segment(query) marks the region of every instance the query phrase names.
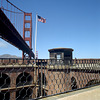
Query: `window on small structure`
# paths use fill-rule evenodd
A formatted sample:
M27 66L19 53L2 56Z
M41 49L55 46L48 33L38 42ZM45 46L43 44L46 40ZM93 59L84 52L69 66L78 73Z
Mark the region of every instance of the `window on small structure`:
M57 62L55 63L59 64L60 63L61 55L59 54L57 54L56 58L57 56L56 60L57 58Z
M61 59L61 55L59 54L57 54L57 60Z

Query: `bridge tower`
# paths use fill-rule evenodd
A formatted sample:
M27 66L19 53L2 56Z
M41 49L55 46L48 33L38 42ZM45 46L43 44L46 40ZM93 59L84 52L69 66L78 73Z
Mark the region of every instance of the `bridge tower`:
M23 31L23 38L32 50L32 13L24 13L24 18ZM26 59L27 58L31 59L31 55L28 55L24 52L23 51L22 58L22 59Z

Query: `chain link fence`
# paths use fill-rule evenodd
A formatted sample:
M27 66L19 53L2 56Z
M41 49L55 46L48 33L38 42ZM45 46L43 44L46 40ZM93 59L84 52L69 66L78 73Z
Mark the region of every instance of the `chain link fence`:
M61 60L48 60L44 59L40 60L30 60L12 59L0 59L0 100L31 100L49 96L63 93L71 91L88 87L92 86L97 85L100 83L100 60L98 59L89 59L85 60L79 59L74 59L72 63L70 64L66 64L62 63L65 61Z

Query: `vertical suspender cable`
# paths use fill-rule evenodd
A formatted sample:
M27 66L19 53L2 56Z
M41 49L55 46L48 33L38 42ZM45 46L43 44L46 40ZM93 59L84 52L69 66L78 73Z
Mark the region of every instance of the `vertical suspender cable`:
M16 25L16 29L17 27L17 13L16 16L16 23L15 21ZM16 12L16 9L15 10Z
M15 13L14 14L14 27L15 25ZM15 8L14 7L14 12L15 12Z
M10 11L10 21L12 18L12 14ZM12 12L12 4L11 6L11 10Z
M7 9L8 11L8 1L7 3ZM8 16L8 12L7 11L7 16Z
M3 0L1 0L1 7L2 9Z
M5 5L6 5L5 9L6 8L7 9L7 1ZM7 15L7 10L6 11L6 17Z
M19 25L21 25L21 13L19 16ZM19 30L20 32L19 32L21 36L21 31L21 27L19 27L20 29Z

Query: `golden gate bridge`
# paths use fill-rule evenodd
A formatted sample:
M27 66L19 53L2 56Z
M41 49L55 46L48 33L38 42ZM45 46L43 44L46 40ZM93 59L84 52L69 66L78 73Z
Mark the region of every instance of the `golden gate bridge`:
M28 58L30 59L34 58L34 54L32 50L32 13L28 13L23 11L23 10L20 9L9 1L7 0L0 0L0 4L1 2L0 7L0 38L1 38L6 41L13 45L14 46L18 48L18 49L23 51L22 58L24 59Z
M28 13L20 9L16 6L7 0L0 0L0 38L8 42L19 49L23 51L22 58L26 59L28 54L28 58L31 59L29 63L27 60L15 59L0 59L0 100L21 100L36 99L44 97L51 96L68 92L75 90L86 88L91 86L100 85L100 59L72 59L72 49L67 49L69 53L70 54L65 53L65 57L64 59L60 59L59 53L58 51L58 55L56 51L56 57L54 51L65 50L64 48L60 49L58 48L49 50L51 53L51 58L54 57L56 58L58 56L59 59L42 59L34 60L34 54L32 50L32 13ZM61 54L64 55L64 53ZM70 53L69 50L71 51ZM63 61L65 60L66 62Z

